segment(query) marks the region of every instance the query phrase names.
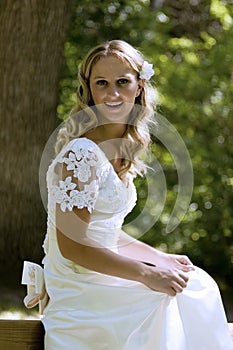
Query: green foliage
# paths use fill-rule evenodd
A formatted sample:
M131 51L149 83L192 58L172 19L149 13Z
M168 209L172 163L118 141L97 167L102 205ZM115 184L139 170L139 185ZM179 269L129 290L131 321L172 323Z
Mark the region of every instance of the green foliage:
M108 0L103 2L100 0L94 1L86 0L81 2L77 1L73 1L73 6L71 18L71 23L68 40L66 41L64 53L66 61L60 85L60 104L58 107L58 116L62 119L66 118L71 108L75 102L75 88L77 85L77 75L78 67L85 54L94 46L107 40L118 39L126 40L140 48L146 52L148 42L159 42L160 46L163 43L161 25L156 14L151 12L147 2L142 0L135 1L131 0L114 1ZM156 32L160 32L158 37ZM154 43L154 47L156 48L156 44Z
M123 39L140 48L154 65L155 69L154 82L158 88L161 102L159 112L175 126L182 137L189 151L194 171L194 183L192 200L182 223L171 233L167 234L165 228L176 199L178 181L174 163L168 151L157 139L154 143L153 151L162 167L167 181L166 205L157 222L141 239L164 250L187 254L198 264L208 269L211 273L233 285L233 220L232 216L233 200L232 190L233 184L233 91L232 76L233 58L232 54L233 40L233 8L232 4L218 0L209 1L210 8L206 28L202 27L198 35L188 32L179 37L173 35L174 24L171 8L165 6L157 11L151 11L148 1L137 0L107 1L102 2L98 0L94 2L87 1L74 1L69 36L65 46L66 63L60 85L60 104L58 108L59 118L64 119L75 102L76 75L80 61L89 49L98 43L113 38ZM136 183L139 190L138 206L128 218L129 222L142 210L147 194L147 185L143 179L137 179ZM182 25L182 15L179 24Z

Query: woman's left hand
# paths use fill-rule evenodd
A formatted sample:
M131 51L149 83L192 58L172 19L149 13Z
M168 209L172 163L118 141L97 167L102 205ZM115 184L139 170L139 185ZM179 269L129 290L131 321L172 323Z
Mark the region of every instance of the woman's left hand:
M188 257L184 255L169 254L163 253L160 257L160 258L157 264L161 267L171 268L175 268L182 271L187 272L195 270L194 266Z

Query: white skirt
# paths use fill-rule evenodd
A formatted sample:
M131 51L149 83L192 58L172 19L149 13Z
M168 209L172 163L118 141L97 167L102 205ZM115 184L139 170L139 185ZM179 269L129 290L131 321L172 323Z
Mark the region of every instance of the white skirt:
M226 318L218 288L214 280L204 271L196 267L194 271L188 273L190 277L187 288L181 293L173 297L153 291L139 283L96 273L78 273L76 279L71 282L70 278L54 281L53 289L47 288L51 299L45 311L42 321L46 330L45 341L45 350L191 350L232 350L233 346L228 327ZM52 274L49 278L51 284Z

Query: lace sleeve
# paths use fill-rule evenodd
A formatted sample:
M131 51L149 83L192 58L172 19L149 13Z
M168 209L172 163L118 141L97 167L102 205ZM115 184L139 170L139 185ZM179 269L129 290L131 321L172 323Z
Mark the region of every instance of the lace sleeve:
M100 150L97 145L93 144L94 143L83 140L82 141L76 142L70 147L66 147L57 158L58 172L59 174L57 184L51 186L51 194L54 201L59 204L62 211L72 211L75 206L79 209L87 208L90 213L93 211L99 192L99 187L102 170L102 163L100 155Z

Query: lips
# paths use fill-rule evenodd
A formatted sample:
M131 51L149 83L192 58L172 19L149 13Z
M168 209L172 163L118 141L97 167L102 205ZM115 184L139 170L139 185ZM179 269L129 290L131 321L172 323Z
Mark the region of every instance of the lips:
M114 108L121 107L119 106L123 105L123 102L106 102L105 104L107 107Z

